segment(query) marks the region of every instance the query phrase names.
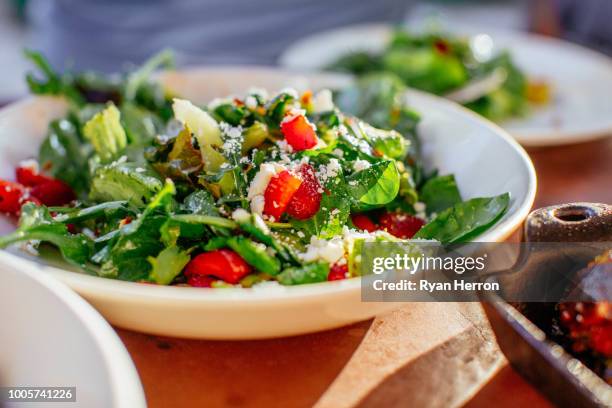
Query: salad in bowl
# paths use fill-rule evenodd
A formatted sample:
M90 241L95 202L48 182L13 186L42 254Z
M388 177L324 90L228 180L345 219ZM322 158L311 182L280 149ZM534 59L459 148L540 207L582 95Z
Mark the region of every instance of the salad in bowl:
M103 77L89 73L60 75L51 69L39 54L30 54L44 75L27 77L33 93L59 95L70 101L67 116L52 121L36 157L20 162L13 179L0 180L0 211L19 221L15 231L0 237L0 248L20 243L25 250L36 253L39 245L55 246L67 262L92 275L119 280L164 285L216 288L274 285L291 286L351 278L359 275L359 241L435 240L444 244L468 242L497 223L510 206L509 193L464 200L453 175L424 170L417 128L420 116L404 104L404 83L386 75L365 78L343 89L310 91L250 89L243 94L215 99L203 106L167 92L150 74L168 61L166 53L155 57L141 68L121 77Z

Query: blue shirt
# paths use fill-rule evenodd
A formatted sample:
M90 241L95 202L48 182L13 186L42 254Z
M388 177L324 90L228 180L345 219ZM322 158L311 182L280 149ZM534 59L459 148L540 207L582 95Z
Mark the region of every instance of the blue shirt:
M121 71L125 62L139 63L162 48L175 49L178 65L205 64L273 64L281 52L293 42L301 37L323 30L356 23L373 22L401 22L405 15L406 0L212 0L32 0L28 13L33 25L33 46L48 55L51 62L56 68L65 67L67 62L75 69L92 69L108 72Z

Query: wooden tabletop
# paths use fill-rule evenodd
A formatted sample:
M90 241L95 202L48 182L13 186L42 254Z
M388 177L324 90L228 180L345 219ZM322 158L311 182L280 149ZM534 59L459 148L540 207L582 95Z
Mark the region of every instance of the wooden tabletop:
M371 320L335 330L290 338L255 341L202 341L162 338L119 329L118 333L124 342L138 369L150 407L190 407L194 406L219 407L309 407L315 403L344 367L370 327ZM534 207L577 201L612 203L612 138L585 144L529 150L538 176L538 192ZM472 408L494 406L498 408L520 406L535 408L550 406L548 402L505 363L491 379L466 405Z

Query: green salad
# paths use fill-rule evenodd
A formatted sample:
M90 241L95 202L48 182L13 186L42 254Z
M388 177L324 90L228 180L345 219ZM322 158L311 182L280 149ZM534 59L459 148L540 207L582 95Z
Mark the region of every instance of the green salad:
M22 162L15 171L15 180L0 180L0 211L19 219L16 231L0 238L0 248L20 242L31 252L44 244L57 248L66 261L98 276L129 281L201 287L249 287L265 283L293 285L343 279L359 275L359 248L364 241L435 240L445 244L467 242L496 223L508 209L509 194L463 200L453 176L424 172L420 158L417 131L419 115L402 104L403 82L387 77L366 78L345 89L298 93L290 88L272 94L258 88L200 105L168 93L149 74L170 62L168 54L158 55L139 69L120 76L105 77L89 73L56 73L38 53L28 54L42 72L27 77L33 93L64 96L71 104L67 117L52 122L36 158Z
M447 97L458 102L492 120L500 120L525 114L528 110L530 102L537 103L545 103L548 99L548 87L542 83L529 83L525 75L513 62L510 54L506 51L492 55L490 39L486 36L477 36L471 43L469 39L447 34L432 33L424 34L413 34L403 30L395 30L384 51L377 53L358 51L343 56L326 68L333 70L348 72L361 76L373 73L385 73L396 76L410 87Z

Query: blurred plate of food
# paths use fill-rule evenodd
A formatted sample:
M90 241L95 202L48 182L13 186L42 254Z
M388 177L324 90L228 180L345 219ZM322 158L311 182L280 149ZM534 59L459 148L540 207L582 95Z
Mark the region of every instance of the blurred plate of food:
M381 71L395 74L410 86L451 99L498 123L525 146L538 146L576 143L609 136L612 132L612 102L609 97L612 90L612 64L608 57L580 46L556 39L526 33L453 27L449 33L437 30L411 32L409 28L394 27L382 24L350 26L317 34L298 41L281 56L280 62L282 66L295 69L340 71L361 75Z

